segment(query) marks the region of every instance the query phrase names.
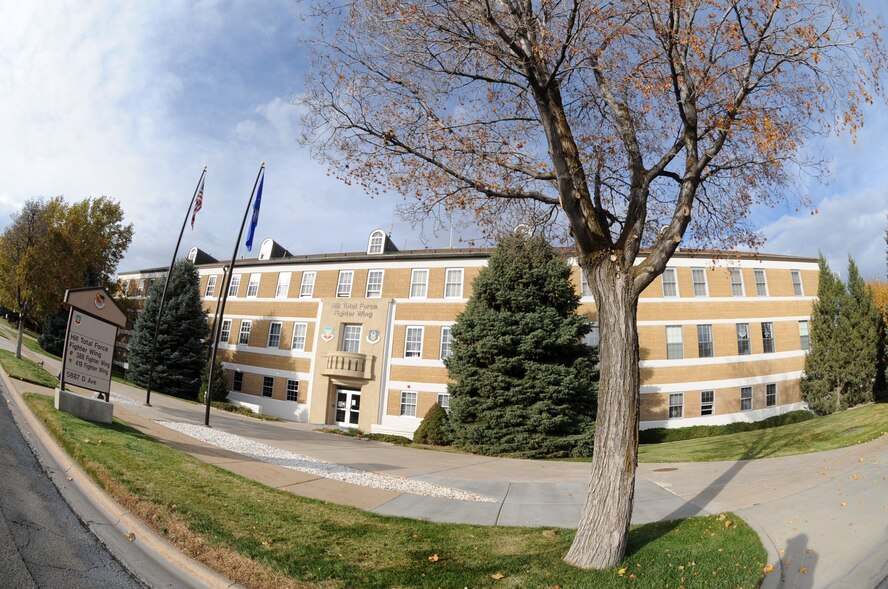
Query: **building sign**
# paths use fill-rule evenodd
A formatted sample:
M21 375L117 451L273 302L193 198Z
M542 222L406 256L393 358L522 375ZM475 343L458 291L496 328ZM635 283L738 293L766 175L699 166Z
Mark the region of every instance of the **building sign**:
M115 325L90 316L72 307L66 338L64 365L64 381L72 385L107 394L110 389L112 361L117 330Z
M379 303L362 301L348 302L338 301L331 304L332 314L334 318L344 320L359 320L357 319L369 320L373 319L374 315L379 313Z

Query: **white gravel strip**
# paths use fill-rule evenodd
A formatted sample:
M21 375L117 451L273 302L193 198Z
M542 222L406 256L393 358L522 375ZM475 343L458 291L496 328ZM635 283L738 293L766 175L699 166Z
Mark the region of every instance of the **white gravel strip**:
M367 487L439 498L467 501L495 503L495 499L475 493L441 485L419 481L397 476L380 474L361 470L309 457L284 450L236 435L203 426L188 423L156 420L158 424L204 442L245 456L259 461L322 477Z
M128 405L136 407L143 407L144 403L140 402L118 394L111 392L111 402L120 404L124 405Z

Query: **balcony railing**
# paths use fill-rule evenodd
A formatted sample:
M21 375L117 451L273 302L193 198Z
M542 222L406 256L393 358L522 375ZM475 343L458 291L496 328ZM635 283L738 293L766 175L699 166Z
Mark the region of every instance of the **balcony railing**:
M372 377L371 372L371 362L366 355L358 353L352 353L339 351L326 354L326 362L325 367L322 371L322 375L327 376L333 376L362 379L368 380Z

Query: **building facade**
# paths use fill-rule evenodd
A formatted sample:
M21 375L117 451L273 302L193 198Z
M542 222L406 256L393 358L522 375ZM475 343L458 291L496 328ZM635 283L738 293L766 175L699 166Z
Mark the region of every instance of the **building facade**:
M486 263L492 249L460 249L398 251L382 230L372 231L366 252L294 256L269 239L263 242L258 258L236 262L218 346L233 402L284 418L318 424L337 424L373 432L411 435L433 403L449 406L447 371L443 362L452 346L451 327L471 295L472 281ZM678 427L758 420L804 407L799 385L808 343L808 325L818 282L818 267L815 259L758 254L695 252L678 250L664 273L641 294L638 312L641 381L641 427ZM205 309L213 316L224 280L223 265L195 248L188 256L197 263ZM575 284L582 296L580 309L594 326L586 343L597 346L596 306L592 293L574 259L570 259ZM163 269L120 274L127 296L146 296L148 280L162 277Z

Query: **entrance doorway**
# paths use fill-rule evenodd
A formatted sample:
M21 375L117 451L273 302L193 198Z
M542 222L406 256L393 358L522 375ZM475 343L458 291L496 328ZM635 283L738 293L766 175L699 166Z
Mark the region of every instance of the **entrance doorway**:
M360 391L341 388L337 388L336 393L336 403L335 420L338 425L349 427L357 426L359 418L360 402Z

